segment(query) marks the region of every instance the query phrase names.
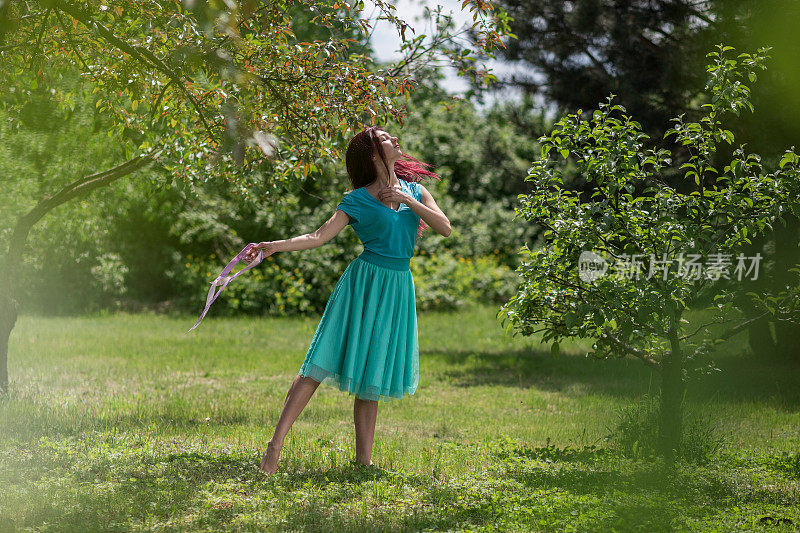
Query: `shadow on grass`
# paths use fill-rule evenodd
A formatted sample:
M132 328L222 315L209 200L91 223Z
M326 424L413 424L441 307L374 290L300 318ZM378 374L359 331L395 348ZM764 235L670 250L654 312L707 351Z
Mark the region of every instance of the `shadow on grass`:
M524 388L534 387L546 391L568 393L578 385L573 394L580 395L590 392L626 398L634 398L648 392L656 392L660 382L660 374L639 361L628 358L623 359L599 360L578 355L564 355L554 358L548 351L523 348L496 352L488 351L452 350L445 352L427 352L426 356L438 358L452 367L441 371L441 376L459 387L494 385ZM712 399L737 402L762 401L767 400L789 410L796 409L800 404L800 364L791 362L762 361L751 356L737 355L720 355L715 360L720 372L694 378L689 385L689 399L700 401Z
M623 359L603 361L576 355L565 355L555 358L548 351L523 348L496 352L488 351L450 350L446 352L427 352L427 356L439 358L453 367L442 371L442 375L456 386L465 387L488 385L496 385L525 388L534 387L542 390L567 393L576 383L586 388L574 392L580 396L588 391L624 397L633 397L647 392L651 374L654 388L658 383L657 374L638 361Z
M609 531L624 525L626 530L644 528L655 531L672 530L681 526L672 522L678 515L710 518L716 515L729 514L733 508L768 504L786 507L787 511L795 505L787 497L758 490L740 490L721 479L718 473L692 472L667 475L657 466L639 465L633 469L626 472L609 468L581 469L564 466L558 469L545 466L507 473L507 477L534 489L559 490L571 494L573 498L584 496L598 498L598 504L606 507L611 513L593 523L591 529L599 531Z
M789 411L796 410L800 405L800 389L797 385L800 381L800 360L794 362L759 359L751 355L731 355L714 359L717 367L722 371L700 377L689 386L689 397L700 401L714 398L740 402L757 401L768 401L776 407Z
M71 478L61 478L51 492L26 503L23 517L0 514L0 526L8 530L55 527L59 530L84 531L147 529L259 530L274 528L310 531L350 531L448 529L463 524L484 524L497 517L494 510L480 506L459 505L460 494L457 488L433 484L430 477L394 473L378 468L365 467L352 463L328 469L287 472L283 466L275 477L266 475L256 468L260 457L250 454L214 454L188 452L146 457L135 464L116 465L73 472ZM412 486L420 498L407 513L399 512L396 501L388 497L377 501L370 496L376 481L397 494Z
M310 486L332 486L334 494L346 494L346 497L331 497L331 488L322 496L300 505L301 511L282 523L282 527L292 530L315 531L362 531L391 530L395 531L449 530L465 526L479 526L494 523L501 510L489 501L465 501L462 489L435 482L430 476L407 474L398 474L378 468L372 469L353 464L327 470L298 473L275 479L275 491L299 491ZM409 489L414 489L415 495L411 503L405 497L395 498L388 496L379 500L363 501L370 491L369 483L383 481L395 486L392 492L406 493ZM361 501L354 510L350 504Z

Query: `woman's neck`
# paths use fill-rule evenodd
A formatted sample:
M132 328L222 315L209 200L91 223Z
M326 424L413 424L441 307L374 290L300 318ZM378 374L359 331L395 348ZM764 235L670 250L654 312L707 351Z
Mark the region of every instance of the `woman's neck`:
M396 175L393 164L391 165L388 174L386 170L382 169L377 171L377 175L375 181L380 187L399 185L399 180Z

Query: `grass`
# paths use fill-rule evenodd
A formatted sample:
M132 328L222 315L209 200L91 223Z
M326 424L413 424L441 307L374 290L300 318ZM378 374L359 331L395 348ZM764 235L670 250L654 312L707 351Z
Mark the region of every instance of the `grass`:
M22 316L12 335L10 349L11 394L0 402L0 531L262 530L361 531L383 530L632 531L794 531L800 521L800 369L797 364L758 363L741 352L742 338L730 340L717 362L722 371L692 384L687 400L693 411L712 417L724 443L714 460L703 466L683 464L666 476L657 461L626 459L603 439L618 420L616 412L656 387L657 378L636 360L597 361L583 356L589 344L562 345L562 356L555 358L536 339L506 336L491 307L478 306L458 313L420 313L420 384L414 396L379 404L373 470L353 464L352 398L330 386L321 386L286 438L277 477L267 478L256 469L291 382L301 364L319 317L296 319L207 319L193 334L183 334L196 319L127 314L63 319Z

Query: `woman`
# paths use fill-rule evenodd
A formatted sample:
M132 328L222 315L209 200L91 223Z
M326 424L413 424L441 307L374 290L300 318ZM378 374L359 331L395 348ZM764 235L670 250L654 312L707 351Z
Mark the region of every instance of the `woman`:
M414 394L418 381L418 350L415 296L410 264L416 240L427 224L442 235L449 236L451 230L449 221L424 186L417 181L423 176L439 177L434 173L424 169L428 165L402 153L396 139L379 127L370 127L359 133L350 141L346 154L346 166L353 189L343 197L332 217L313 233L284 240L259 243L245 259L251 262L262 249L265 258L275 252L301 250L321 246L333 238L347 225L351 224L364 246L364 251L348 265L333 289L299 373L290 387L273 436L261 461L260 469L270 475L276 472L279 454L286 434L321 382L326 382L354 395L354 416L356 439L356 463L372 466L371 460L378 402Z

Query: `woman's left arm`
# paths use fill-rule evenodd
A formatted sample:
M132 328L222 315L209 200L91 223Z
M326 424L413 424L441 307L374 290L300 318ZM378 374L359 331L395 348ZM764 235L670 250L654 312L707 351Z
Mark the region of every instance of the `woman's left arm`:
M451 228L449 220L436 203L433 197L422 184L419 184L420 190L420 201L415 200L412 195L406 193L395 189L387 188L381 191L382 196L381 199L385 199L389 201L400 201L407 205L426 223L437 232L447 238L451 233Z

